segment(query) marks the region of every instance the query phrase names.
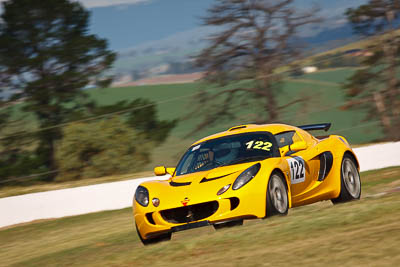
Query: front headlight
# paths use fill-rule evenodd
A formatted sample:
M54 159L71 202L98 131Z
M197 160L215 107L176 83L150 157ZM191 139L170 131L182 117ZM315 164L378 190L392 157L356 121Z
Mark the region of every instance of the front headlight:
M255 176L258 172L262 164L258 163L248 168L241 173L238 177L233 184L232 189L235 190L239 189L240 188L246 184L253 178L255 177Z
M146 188L142 186L138 186L135 193L135 200L141 205L145 207L147 207L149 203L149 193L147 189Z

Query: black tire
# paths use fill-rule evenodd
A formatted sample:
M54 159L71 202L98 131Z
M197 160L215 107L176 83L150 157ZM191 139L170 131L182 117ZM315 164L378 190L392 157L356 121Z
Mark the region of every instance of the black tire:
M341 175L340 179L341 187L339 196L336 198L331 200L333 204L337 204L360 199L361 193L361 184L359 172L356 166L356 163L353 157L347 154L342 158L341 169Z
M270 217L276 215L287 215L289 207L288 195L288 191L286 182L281 174L277 172L273 172L269 180L267 188L266 205L266 217Z
M231 221L223 223L213 224L213 226L215 230L219 230L224 228L228 228L232 227L239 226L243 225L243 220L234 220L236 221Z
M148 245L155 244L160 242L167 241L171 240L172 233L171 232L162 234L158 236L147 239L143 239L136 225L136 230L139 237L139 238L143 244L143 245L147 246Z

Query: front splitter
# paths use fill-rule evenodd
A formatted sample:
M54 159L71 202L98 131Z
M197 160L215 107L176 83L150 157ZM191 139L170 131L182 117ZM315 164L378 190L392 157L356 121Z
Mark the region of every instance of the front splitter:
M177 226L171 228L172 232L176 232L190 229L197 228L205 226L207 226L211 225L209 221L201 221L199 222L189 223Z

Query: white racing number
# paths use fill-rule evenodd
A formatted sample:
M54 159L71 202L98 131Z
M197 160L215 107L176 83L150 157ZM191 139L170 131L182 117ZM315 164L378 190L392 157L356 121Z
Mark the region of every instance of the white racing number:
M292 157L294 158L287 159L290 169L291 184L293 184L300 183L305 181L305 163L303 158L299 157Z

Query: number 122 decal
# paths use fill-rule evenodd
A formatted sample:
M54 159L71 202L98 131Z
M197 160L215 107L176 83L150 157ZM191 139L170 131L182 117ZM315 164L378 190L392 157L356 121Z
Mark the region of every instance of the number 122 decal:
M300 183L305 181L305 163L303 158L299 157L292 157L294 158L287 159L290 169L291 184L293 184Z
M260 141L254 141L254 140L246 143L247 149L260 149L268 151L270 151L271 146L272 148L272 143L268 142Z

